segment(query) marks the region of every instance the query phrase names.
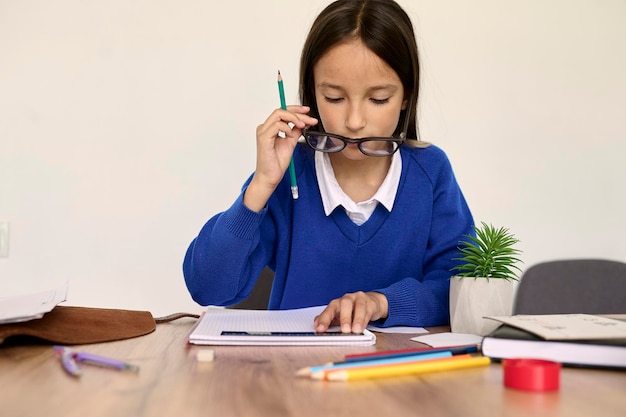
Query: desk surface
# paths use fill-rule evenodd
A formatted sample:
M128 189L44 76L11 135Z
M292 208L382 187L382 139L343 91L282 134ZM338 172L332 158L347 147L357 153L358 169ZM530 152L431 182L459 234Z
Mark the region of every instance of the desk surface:
M402 334L379 334L375 347L214 347L216 355L214 362L196 362L196 352L201 347L186 345L186 337L195 320L183 319L176 322L159 324L154 333L135 339L85 346L89 352L123 359L141 367L139 374L128 373L84 365L82 378L72 377L64 373L52 348L44 345L18 346L0 346L0 411L6 417L61 416L119 417L166 416L192 417L197 416L391 416L521 416L599 416L606 417L626 415L626 373L619 371L565 368L561 372L561 390L550 393L530 393L503 388L500 364L492 364L488 367L418 376L409 376L365 381L337 382L314 381L295 377L294 372L301 367L341 360L345 354L421 346Z

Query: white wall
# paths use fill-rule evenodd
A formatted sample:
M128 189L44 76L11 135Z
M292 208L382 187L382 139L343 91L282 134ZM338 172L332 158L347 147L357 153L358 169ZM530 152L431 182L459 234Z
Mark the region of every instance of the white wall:
M21 1L0 0L0 221L10 221L10 256L0 259L0 296L48 289L70 280L68 305L144 309L159 315L177 311L201 311L187 295L180 268L186 247L208 217L229 206L255 165L255 129L279 103L275 83L276 69L282 70L289 102L296 102L299 52L307 29L327 0L290 0L223 2L200 0ZM420 111L422 137L445 148L477 220L508 227L520 237L526 267L538 261L567 257L600 257L626 261L626 199L624 191L626 140L624 121L626 100L626 4L623 0L477 1L400 0L412 17L422 49L424 77Z

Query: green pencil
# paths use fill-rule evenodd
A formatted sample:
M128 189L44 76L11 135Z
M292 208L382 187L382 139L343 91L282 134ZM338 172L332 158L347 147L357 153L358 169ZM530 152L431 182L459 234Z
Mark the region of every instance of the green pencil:
M298 188L296 178L294 161L292 156L289 167L290 176L291 184L291 191L293 199L298 199ZM283 110L287 110L286 104L282 77L278 69L278 85L281 107Z

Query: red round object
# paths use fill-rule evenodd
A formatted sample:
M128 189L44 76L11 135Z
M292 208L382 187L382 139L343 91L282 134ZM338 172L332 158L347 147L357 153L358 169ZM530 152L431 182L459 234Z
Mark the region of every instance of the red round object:
M521 390L534 391L551 391L559 389L561 364L556 362L533 359L503 359L504 377L504 385L507 387Z

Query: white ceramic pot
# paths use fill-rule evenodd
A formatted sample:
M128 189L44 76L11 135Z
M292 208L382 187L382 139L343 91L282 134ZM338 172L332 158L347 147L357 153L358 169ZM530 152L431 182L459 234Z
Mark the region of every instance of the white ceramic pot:
M482 318L486 316L511 316L513 303L517 282L500 279L493 279L466 277L462 278L454 276L450 280L450 319L452 332L459 333L466 333L484 336L490 333L500 325L498 321Z

